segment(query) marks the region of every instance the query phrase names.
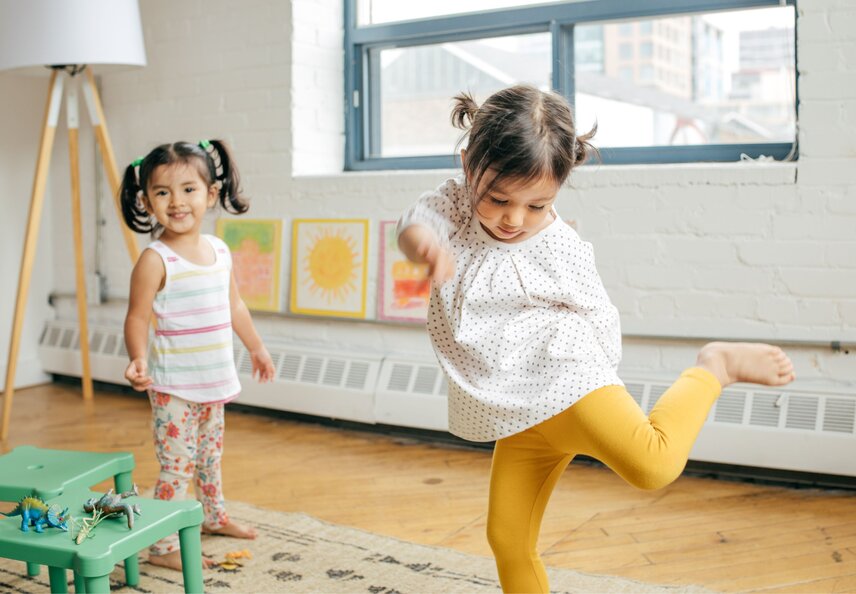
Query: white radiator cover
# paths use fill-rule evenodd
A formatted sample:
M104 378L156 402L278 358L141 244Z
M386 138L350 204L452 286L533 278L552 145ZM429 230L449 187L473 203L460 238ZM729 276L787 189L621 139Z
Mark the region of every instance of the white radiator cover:
M276 365L276 380L262 385L251 379L251 364L244 347L236 347L235 357L244 390L238 403L273 409L365 423L375 423L441 431L447 431L446 380L435 361L314 349L295 344L271 342L267 345ZM691 460L774 469L856 477L856 393L786 389L753 388L743 384L727 388L715 405L691 453ZM48 321L40 341L40 353L45 372L80 377L81 371L77 324L73 322ZM92 327L90 345L93 379L123 385L127 358L121 327ZM627 389L646 413L669 385L669 380L653 377L625 378Z

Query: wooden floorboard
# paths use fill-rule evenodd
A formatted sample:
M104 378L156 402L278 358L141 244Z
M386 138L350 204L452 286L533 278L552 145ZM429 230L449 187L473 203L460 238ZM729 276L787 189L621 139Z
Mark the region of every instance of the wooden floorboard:
M786 488L684 476L663 491L645 492L629 487L610 471L596 466L573 464L559 482L546 514L540 545L546 564L589 572L613 574L651 582L700 585L727 592L804 593L856 592L856 492ZM490 451L242 412L228 412L223 465L225 496L273 509L304 512L322 519L424 544L439 545L481 555L490 555L484 533ZM149 401L138 395L99 391L92 405L83 404L76 386L53 384L17 391L8 441L0 445L3 452L22 444L97 451L130 450L137 460L135 479L141 488L153 486L158 470L151 441Z

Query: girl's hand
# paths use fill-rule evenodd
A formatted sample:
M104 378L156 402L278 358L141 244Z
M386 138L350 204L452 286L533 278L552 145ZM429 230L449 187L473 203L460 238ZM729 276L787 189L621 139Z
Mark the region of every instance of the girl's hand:
M145 391L151 386L153 382L152 378L148 375L146 359L133 359L130 363L125 372L125 377L136 391Z
M271 356L263 345L260 349L250 352L252 364L252 375L261 383L273 381L275 373L275 368Z
M440 244L433 235L426 235L424 239L417 245L417 253L429 267L429 272L431 280L439 284L441 284L453 277L455 269L455 263L451 253Z

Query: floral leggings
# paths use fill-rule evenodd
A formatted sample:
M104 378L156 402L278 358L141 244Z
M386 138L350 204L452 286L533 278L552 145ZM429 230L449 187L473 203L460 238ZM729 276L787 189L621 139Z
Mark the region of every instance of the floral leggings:
M222 491L221 469L224 423L224 403L195 403L172 395L150 391L149 396L152 409L152 421L156 456L161 468L154 495L158 500L185 499L191 479L195 478L195 495L202 505L205 516L204 524L206 528L217 529L228 523ZM178 535L174 534L152 545L150 555L162 555L179 550Z

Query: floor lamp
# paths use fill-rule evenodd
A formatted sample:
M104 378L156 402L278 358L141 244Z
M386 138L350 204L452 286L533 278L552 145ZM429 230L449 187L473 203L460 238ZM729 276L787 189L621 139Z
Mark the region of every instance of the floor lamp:
M9 346L2 414L0 418L0 442L7 439L20 341L34 261L52 149L61 106L64 98L68 125L69 159L71 171L71 203L82 375L83 400L91 400L93 396L90 362L81 220L78 133L78 92L81 88L114 199L129 256L136 262L138 249L134 235L122 222L118 196L120 180L92 67L145 66L145 53L138 4L135 0L0 0L0 70L19 70L23 73L50 72L47 103L45 108L18 283L13 325Z

